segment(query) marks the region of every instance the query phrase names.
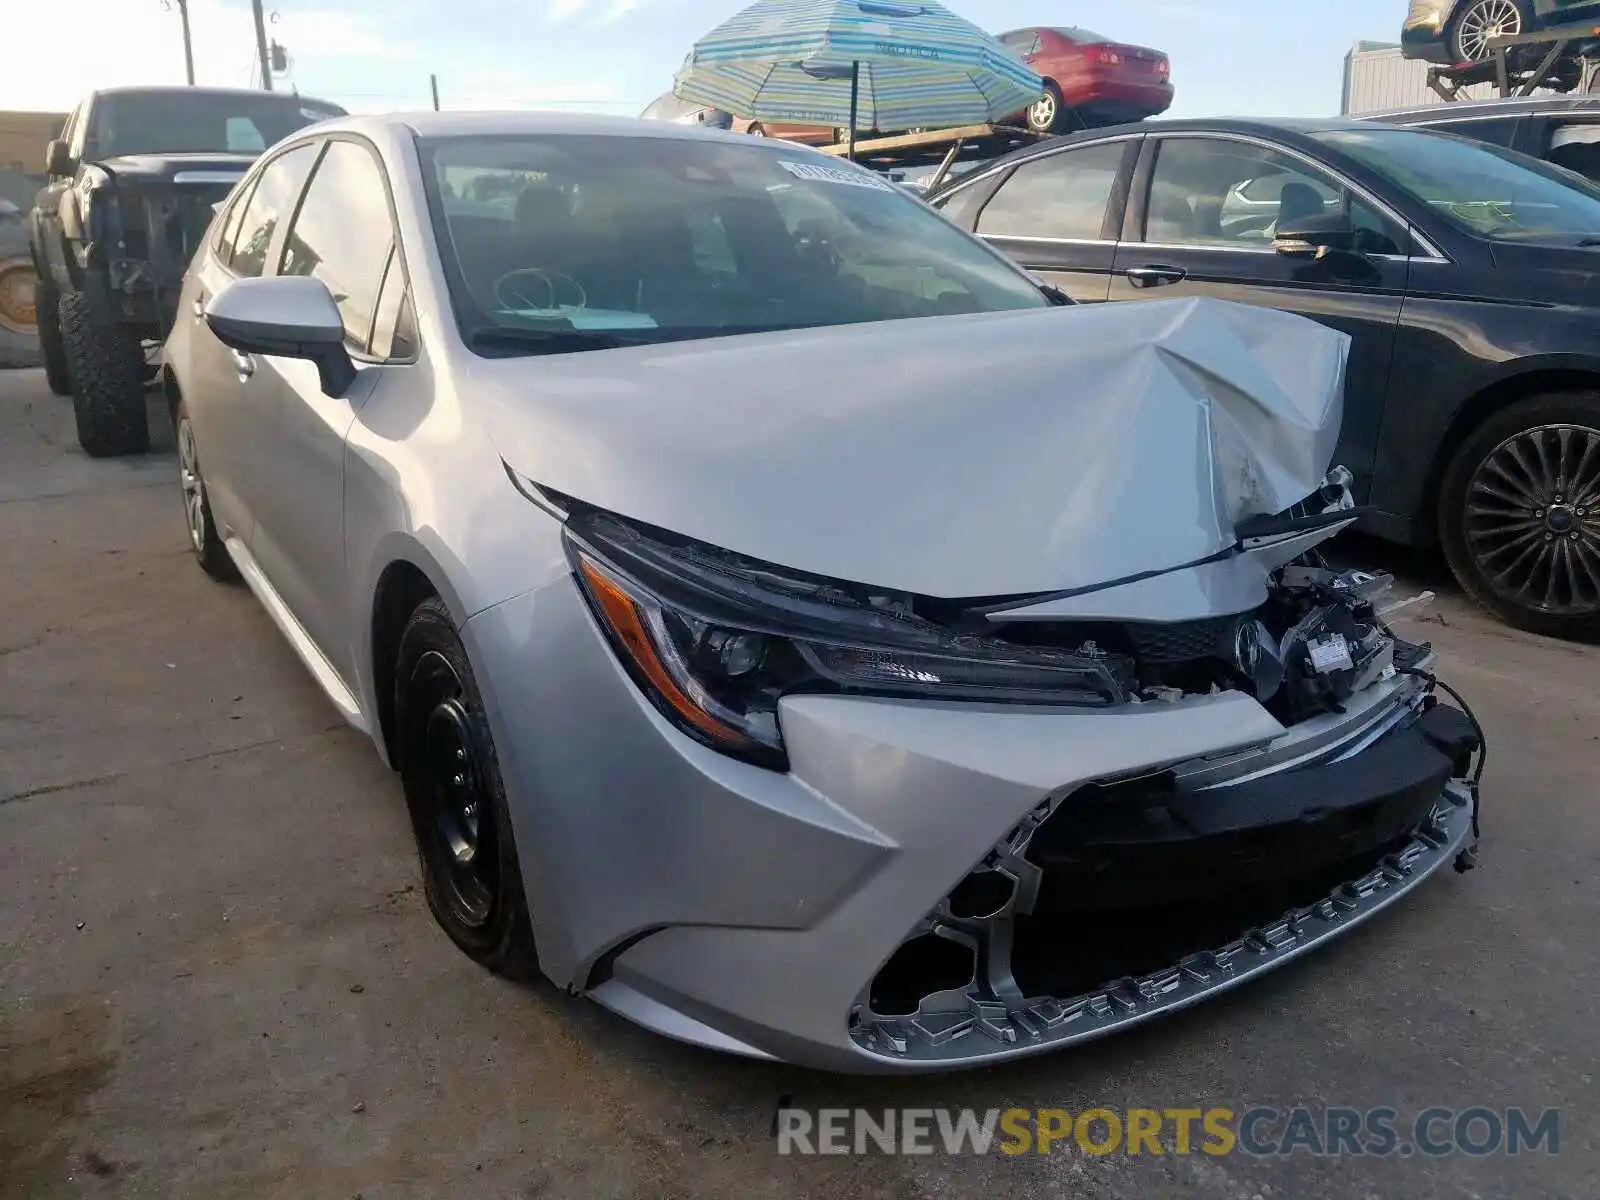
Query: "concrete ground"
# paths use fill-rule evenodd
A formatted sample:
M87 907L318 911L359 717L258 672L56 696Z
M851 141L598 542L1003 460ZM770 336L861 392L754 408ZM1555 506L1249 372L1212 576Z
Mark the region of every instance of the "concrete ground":
M666 1042L550 988L519 989L488 976L455 951L426 914L400 791L367 744L343 727L246 590L211 584L189 559L169 443L145 459L90 463L75 446L68 402L48 395L38 370L0 376L0 1197L739 1197L1141 1197L1263 1198L1594 1197L1600 1194L1596 1075L1600 1054L1600 903L1600 712L1594 652L1500 629L1448 593L1412 635L1429 637L1491 731L1482 871L1438 877L1398 909L1322 952L1229 997L1145 1030L1018 1066L925 1080L849 1080L724 1058ZM1176 1107L1327 1105L1563 1109L1559 1155L1385 1159L1027 1156L803 1159L777 1156L770 1126L781 1097L799 1106ZM1401 569L1438 586L1431 563L1400 559Z

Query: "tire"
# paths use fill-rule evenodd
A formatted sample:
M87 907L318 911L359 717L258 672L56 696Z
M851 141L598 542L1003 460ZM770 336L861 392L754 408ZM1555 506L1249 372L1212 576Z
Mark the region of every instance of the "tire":
M24 231L8 222L0 225L0 367L36 367L42 362L37 327L38 279L28 248Z
M36 287L36 314L39 343L44 361L48 386L54 395L69 396L72 390L66 355L62 340L59 312L60 297L53 289L41 281Z
M763 126L757 123L750 125L746 132L748 136L759 137L763 138L768 136Z
M1477 603L1504 622L1530 632L1558 638L1592 641L1600 637L1600 393L1560 393L1528 397L1491 416L1469 434L1450 461L1440 492L1439 531L1446 557L1456 578Z
M142 379L143 359L138 338L113 323L108 305L93 292L76 292L62 298L59 307L62 340L67 359L79 444L90 457L112 457L144 453L149 449L149 432Z
M1026 112L1027 128L1037 133L1056 133L1068 125L1067 112L1059 86L1052 80L1046 80L1042 94Z
M1453 18L1449 29L1448 44L1455 63L1481 61L1491 56L1486 44L1491 36L1508 36L1532 31L1533 21L1527 0L1467 0Z
M434 596L420 604L410 618L401 638L396 674L397 760L417 843L428 905L440 927L464 953L496 974L523 982L538 977L539 965L506 798L491 735L470 663L444 603Z
M219 536L210 508L193 429L185 403L181 399L174 415L174 425L179 461L180 483L191 547L202 570L213 579L220 582L232 582L239 578L237 567Z

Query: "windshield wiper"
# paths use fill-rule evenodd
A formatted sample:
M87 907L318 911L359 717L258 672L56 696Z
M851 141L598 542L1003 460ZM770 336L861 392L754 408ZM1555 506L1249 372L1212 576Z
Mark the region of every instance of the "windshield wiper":
M1061 289L1051 284L1036 281L1036 285L1053 306L1074 306L1077 302Z
M554 354L616 348L630 343L609 332L566 328L540 329L500 325L487 325L468 331L465 339L471 348L510 354L525 353Z
M1600 246L1600 236L1587 236L1577 241L1576 246L1580 248L1591 248Z

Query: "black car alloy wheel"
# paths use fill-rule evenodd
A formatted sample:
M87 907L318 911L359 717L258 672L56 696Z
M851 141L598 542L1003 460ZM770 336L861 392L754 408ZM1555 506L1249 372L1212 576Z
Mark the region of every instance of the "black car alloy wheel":
M478 930L488 924L500 885L497 815L487 788L480 741L468 708L464 686L452 663L439 651L428 651L418 659L407 684L407 705L416 723L411 728L418 736L409 749L419 838L423 840L423 853L433 867L452 916L464 926Z
M1502 441L1476 466L1467 489L1464 528L1467 549L1489 587L1504 600L1554 616L1586 616L1600 613L1600 430L1576 424L1547 424L1525 429Z

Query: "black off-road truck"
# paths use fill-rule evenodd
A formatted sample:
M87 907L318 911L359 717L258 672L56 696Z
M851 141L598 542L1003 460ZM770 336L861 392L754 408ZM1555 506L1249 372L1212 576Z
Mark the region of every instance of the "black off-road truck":
M190 87L106 89L92 94L72 112L59 138L47 145L47 185L40 191L29 219L30 250L39 276L36 300L38 331L51 389L73 399L79 443L88 455L100 457L142 453L150 445L143 390L157 369L151 361L174 321L183 276L220 203L263 150L301 128L345 113L338 106L304 97L258 91Z

